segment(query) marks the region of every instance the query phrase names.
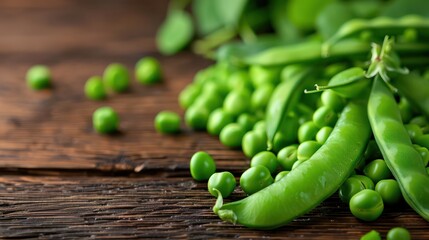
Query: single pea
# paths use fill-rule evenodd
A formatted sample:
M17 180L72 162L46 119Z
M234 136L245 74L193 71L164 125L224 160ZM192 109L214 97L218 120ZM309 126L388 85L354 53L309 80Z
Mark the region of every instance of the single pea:
M375 186L375 185L372 179L364 175L355 174L350 177L350 178L354 178L358 179L365 188L365 189L369 189L374 190Z
M213 189L217 189L221 194L223 198L225 198L229 196L234 190L236 186L236 180L233 174L229 172L225 171L226 172L221 172L215 173L211 175L208 181L208 190L210 194L216 197L218 197L218 192Z
M378 182L375 187L375 191L377 191L381 196L383 200L383 201L386 205L390 205L392 206L400 202L402 198L402 196L399 185L397 181L393 179L383 179Z
M261 165L257 165L259 166L255 166L248 169L241 175L240 180L240 185L242 189L246 194L250 195L255 193L259 191L273 183L273 179L271 175L269 170L265 167Z
M92 100L100 100L105 98L106 97L106 93L105 89L104 84L101 77L97 76L92 76L94 77L90 77L86 82L84 88L84 90L86 97Z
M255 89L251 96L251 106L254 111L261 110L265 110L267 106L272 94L274 90L274 86L270 84L265 84Z
M262 134L266 134L266 121L264 120L258 120L260 121L256 122L253 128L253 130L261 133Z
M335 124L338 118L337 114L334 110L327 106L324 106L320 107L314 112L312 120L317 127L321 128L325 126L328 126L333 127Z
M252 130L255 124L258 120L256 117L248 113L243 113L239 115L237 119L237 123L241 125L245 130L246 132Z
M109 107L105 106L107 107L101 107L96 110L93 114L93 126L95 130L99 133L112 133L117 131L119 127L119 117L118 115L113 108Z
M272 174L276 171L277 167L277 158L275 154L269 151L263 151L256 154L256 155L252 157L250 164L251 167L259 165L265 166L270 172Z
M386 236L386 240L411 240L411 236L409 232L406 228L400 227L396 227L391 229L390 229Z
M300 143L311 140L314 140L316 136L316 135L320 128L316 126L314 122L312 121L307 121L299 127L298 132L298 139Z
M221 130L219 138L221 143L225 146L233 148L237 148L241 146L242 144L243 138L246 133L244 129L240 124L236 123L230 123L227 125Z
M195 100L199 95L201 91L201 87L198 85L194 83L187 85L180 93L178 99L179 104L183 109L187 109L188 108L193 104Z
M202 181L207 180L215 173L216 169L215 161L213 159L209 154L203 151L200 151L195 153L192 157L190 161L190 172L192 177L197 181Z
M223 105L224 111L234 116L238 116L243 113L248 112L250 109L250 93L246 90L236 90L229 92L225 99Z
M259 132L255 131L249 131L243 136L242 143L242 149L245 156L250 158L254 156L259 152L267 150L267 137Z
M249 74L245 71L238 71L236 72L231 74L228 79L228 87L230 91L244 89L251 90L253 89L250 78Z
M214 65L213 65L198 71L195 75L193 81L193 83L201 87L202 86L212 79L216 70L214 67Z
M360 240L380 240L382 239L380 233L374 230L371 230L371 231L367 233L360 238Z
M330 135L333 130L333 128L329 126L324 126L317 132L316 137L316 141L320 143L320 144L324 144Z
M254 65L250 66L249 71L250 78L255 89L265 84L270 84L274 86L278 84L280 79L280 73L281 69L276 67L266 67L257 65Z
M188 108L185 113L185 121L186 125L195 130L202 130L206 129L207 124L209 116L209 112L206 108L202 107L201 108L192 106L193 107Z
M180 124L181 120L179 115L177 113L170 111L161 111L156 115L155 120L155 129L160 133L164 133L169 134L176 133L180 131Z
M283 148L289 145L296 143L298 140L298 135L299 121L297 117L288 117L287 121L287 125L284 124L280 126L280 127L274 136L272 143L272 147L273 151L277 152L281 150Z
M221 98L225 98L228 92L228 90L219 83L215 81L210 81L206 83L202 89L202 95L210 94L214 94L220 96Z
M207 129L208 133L214 135L218 135L220 134L222 129L227 125L233 122L233 117L229 114L225 112L222 108L218 108L211 113L209 117L207 125ZM241 144L241 139L240 142Z
M323 91L321 95L321 99L323 106L326 106L334 110L336 113L340 113L344 107L345 106L345 102L344 98L343 98L333 91L328 89L328 90Z
M302 142L298 147L297 152L297 156L298 160L307 160L323 145L318 142L311 140L308 141Z
M370 178L376 183L381 180L383 179L387 179L392 177L392 175L385 161L381 159L377 159L372 161L367 164L363 170L363 173Z
M289 171L283 171L279 172L276 176L274 180L274 182L278 182L280 180L288 174L291 172Z
M423 127L427 126L429 124L428 121L425 116L419 115L421 116L417 116L411 119L409 123L419 125L417 126Z
M109 64L106 68L103 75L103 78L107 87L116 92L123 92L128 89L129 85L129 74L127 69L124 65L117 63L112 63L114 64Z
M290 145L280 150L277 155L278 164L285 170L291 171L289 170L291 170L294 163L298 160L297 157L297 150L298 146L296 145Z
M339 196L341 200L345 203L349 203L350 199L356 194L362 190L366 189L365 188L365 186L356 178L348 178L341 186L339 189Z
M292 166L291 171L295 169L300 166L300 165L306 161L308 160L306 159L300 159L302 160L298 160L295 162L294 163Z
M415 139L423 135L422 128L416 124L414 124L410 123L403 126L407 129L408 134L413 142L414 142Z
M366 221L373 221L377 219L382 213L384 209L384 206L382 198L379 193L373 190L365 189L355 194L351 199L350 198L349 207L353 215L357 218Z
M429 151L426 147L422 147L418 145L414 144L413 145L414 147L419 153L422 158L423 162L423 165L426 167L428 165L429 161Z
M412 118L414 114L413 111L412 106L406 98L402 97L401 96L398 106L401 116L403 122L409 122Z
M48 67L44 65L35 65L30 68L27 72L26 77L27 84L31 89L35 90L39 90L49 88L51 85L51 73Z
M157 59L156 59L152 57L144 57L137 62L135 68L135 76L138 82L145 85L147 84L151 84L156 83L160 81L162 77L161 68L160 64Z
M206 94L201 94L197 97L192 105L192 107L205 108L210 112L214 111L216 109L221 107L223 102L223 100L221 96L214 92Z
M424 135L417 137L414 139L414 143L415 143L421 146L429 149L429 134L424 134Z

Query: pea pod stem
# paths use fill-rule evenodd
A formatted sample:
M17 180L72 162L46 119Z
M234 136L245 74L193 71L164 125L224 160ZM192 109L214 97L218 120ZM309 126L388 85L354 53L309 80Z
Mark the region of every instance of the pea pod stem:
M223 220L244 225L248 227L260 229L271 229L279 227L310 211L335 192L351 173L359 160L364 151L370 136L370 128L366 112L366 101L350 102L344 109L332 133L325 143L311 158L300 165L281 180L254 194L244 199L222 205L222 196L220 196L213 211ZM347 148L343 146L355 146L352 148Z
M386 84L379 75L375 77L368 104L368 116L375 139L382 153L387 165L398 182L403 196L407 203L419 214L426 220L429 221L429 176L426 171L421 156L413 146L409 136L402 122L399 109L393 95Z

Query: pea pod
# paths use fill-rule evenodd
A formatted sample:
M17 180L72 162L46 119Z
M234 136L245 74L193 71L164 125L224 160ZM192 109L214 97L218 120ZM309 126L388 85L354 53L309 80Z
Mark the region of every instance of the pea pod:
M279 181L244 199L223 205L223 200L220 194L213 210L223 220L244 225L248 227L262 229L272 229L281 226L306 213L317 206L336 191L352 172L364 151L370 136L370 128L366 112L366 101L349 103L343 111L332 133L325 143L311 158L304 162ZM343 147L353 145L353 148Z
M398 182L403 196L407 203L426 220L429 221L429 176L426 171L421 157L419 153L413 146L409 136L402 122L399 109L393 95L384 81L378 75L374 81L368 104L368 115L375 139L382 153L387 165Z

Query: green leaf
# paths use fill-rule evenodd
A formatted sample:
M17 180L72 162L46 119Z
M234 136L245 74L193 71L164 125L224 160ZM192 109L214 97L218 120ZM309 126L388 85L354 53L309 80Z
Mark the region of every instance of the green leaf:
M217 9L213 9L215 12L216 10L218 14L223 21L226 26L237 26L239 21L240 20L244 10L247 3L247 0L216 0Z
M350 6L343 2L333 2L327 6L321 11L316 20L316 27L319 32L323 37L324 39L328 39L336 33L338 29L342 26L343 23L351 19L355 16Z
M219 16L217 9L218 4L217 0L194 0L192 4L192 10L195 17L196 22L196 26L199 33L204 36L222 27L225 21Z
M180 10L171 10L163 24L160 27L157 33L156 40L158 48L160 52L166 55L170 55L174 54L178 52L184 48L189 44L193 37L194 32L193 25L190 15L184 11Z

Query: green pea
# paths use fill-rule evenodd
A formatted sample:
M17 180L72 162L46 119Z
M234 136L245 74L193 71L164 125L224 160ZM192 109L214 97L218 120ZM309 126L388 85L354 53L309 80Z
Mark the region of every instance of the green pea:
M265 84L255 89L251 96L251 106L254 111L261 110L265 110L267 106L271 96L274 90L274 86L270 84Z
M360 238L360 240L380 240L382 239L380 233L374 230L371 230L371 231L367 233Z
M357 193L365 189L365 186L356 178L351 178L353 177L349 178L343 183L339 189L339 196L342 201L346 203L349 203L350 199Z
M412 118L414 114L413 113L412 105L409 102L406 98L402 97L401 97L399 102L398 107L400 111L401 117L403 122L409 122Z
M118 115L113 108L109 107L99 107L93 114L93 126L95 130L99 133L112 133L117 131L119 127L119 117Z
M265 167L261 165L257 165L259 166L255 166L248 169L241 175L240 180L240 185L242 189L246 194L250 195L255 193L259 191L273 183L273 179L271 175L269 170Z
M245 71L237 71L229 76L228 81L228 87L230 91L244 89L251 90L253 89L250 78L249 74Z
M274 136L274 138L272 142L272 147L273 151L277 152L281 150L283 148L287 146L295 143L298 141L298 137L299 119L295 117L288 117L287 121L287 125L284 124L280 126L280 127Z
M286 170L290 171L295 162L298 160L297 157L297 150L298 146L296 145L290 145L280 150L277 155L278 164L285 170Z
M386 205L390 205L392 206L400 202L402 198L402 196L399 185L397 181L393 179L383 179L378 182L375 187L375 191L377 191L381 196L383 200L383 201Z
M219 83L214 81L210 81L205 84L202 90L202 93L200 93L204 95L207 94L214 94L219 96L224 99L228 92L228 90Z
M413 118L412 118L409 123L411 124L415 124L423 128L424 127L428 125L429 124L428 121L425 116L417 116Z
M234 116L238 116L243 113L248 112L250 109L250 93L247 91L243 90L237 91L239 90L234 90L229 93L226 97L223 104L224 111Z
M209 117L207 125L207 132L213 135L219 135L222 129L227 125L233 122L233 117L229 114L226 113L222 108L218 108L211 113Z
M266 134L266 121L264 120L258 120L260 121L256 122L253 128L253 130L261 133L262 134Z
M323 106L326 106L334 110L335 112L340 113L344 107L345 106L345 102L344 98L343 98L333 91L328 89L328 90L323 91L321 95L321 99Z
M210 112L214 111L216 109L221 107L223 99L219 95L214 92L206 94L201 94L197 97L192 105L193 106L195 106L199 108L205 108Z
M229 196L234 190L236 186L236 180L233 174L229 172L225 171L226 172L221 172L215 173L211 175L208 181L208 190L210 194L216 197L218 196L218 191L220 192L223 198L225 198ZM219 190L217 191L213 190L215 189Z
M106 86L115 92L123 92L128 89L129 85L129 74L127 69L124 65L117 63L112 63L114 64L109 64L106 68L103 75L103 78L106 84Z
M207 180L215 173L216 169L215 161L213 159L209 154L203 151L200 151L195 153L192 157L190 161L190 172L192 177L197 181L202 181Z
M242 143L242 149L245 156L250 158L254 156L259 152L267 150L267 137L259 132L255 131L249 131L243 136Z
M350 198L349 207L353 215L357 218L366 221L373 221L377 219L382 213L384 209L384 206L382 198L379 193L373 190L365 189L355 194L351 199Z
M349 178L354 178L358 179L365 188L366 189L370 189L374 190L375 186L375 185L372 179L364 175L360 175L357 174L353 175Z
M298 139L300 143L311 140L314 140L316 136L316 135L320 128L316 126L314 122L312 121L307 121L299 127L298 132Z
M297 156L298 160L307 160L323 145L318 142L311 140L301 143L298 147L297 152Z
M369 141L366 149L364 153L364 159L367 160L378 159L383 157L381 152L375 140L373 140L373 139Z
M155 129L160 133L164 133L169 134L176 133L180 131L180 121L181 121L180 117L177 113L170 111L160 111L155 118Z
M390 229L386 236L386 240L411 240L411 236L408 230L402 227L397 227Z
M188 108L185 113L185 121L186 125L195 130L202 130L206 129L207 124L209 116L209 112L206 108L202 107L201 108L193 106L189 108Z
M27 72L26 77L27 84L31 89L35 90L39 90L49 88L51 85L51 73L48 67L44 65L35 65L30 68Z
M241 113L237 119L237 123L241 125L245 130L246 132L252 130L255 124L258 120L256 117L248 113Z
M368 163L365 167L363 171L365 175L372 179L375 183L383 179L387 179L392 177L392 175L384 160L380 159L378 159Z
M415 138L414 142L419 145L426 148L429 148L429 134L425 134L421 136Z
M298 159L292 166L291 171L295 169L304 162L308 160L306 159Z
M320 107L314 112L312 120L317 127L321 128L325 126L328 126L333 127L335 124L338 118L337 114L334 110L329 107L325 106L321 106L323 107Z
M92 76L94 77L90 77L86 82L84 88L84 90L86 97L92 100L100 100L105 98L106 97L106 93L105 89L104 84L101 77L97 76Z
M283 171L279 172L276 176L274 180L274 182L278 182L280 180L288 174L291 172L289 171Z
M201 91L201 87L198 85L194 83L187 85L180 93L178 98L179 104L183 109L187 109L188 108L193 104L195 100L199 95Z
M328 126L324 126L326 127L323 127L317 132L316 137L316 141L320 143L320 144L324 144L330 135L333 130L333 128Z
M413 145L414 147L419 153L422 158L423 162L423 165L426 167L428 165L429 161L429 151L426 147L422 147L418 145L414 144Z
M279 83L280 77L280 71L281 69L274 67L276 68L270 67L272 68L256 65L251 65L249 71L250 78L254 87L257 88L265 84L277 85Z
M408 134L413 142L415 141L415 139L423 135L423 133L421 127L416 124L413 124L412 123L404 125L408 133Z
M244 129L240 124L236 123L230 123L227 125L221 130L219 139L222 144L228 147L235 148L239 148L242 144L243 138L246 133Z
M250 165L252 167L259 165L265 166L270 172L272 174L276 171L277 167L277 158L275 154L269 151L262 151L253 156L251 160Z
M161 67L157 59L156 59L152 57L144 57L137 62L135 68L135 76L138 82L145 85L147 84L151 84L156 83L160 81L162 76L161 69Z

